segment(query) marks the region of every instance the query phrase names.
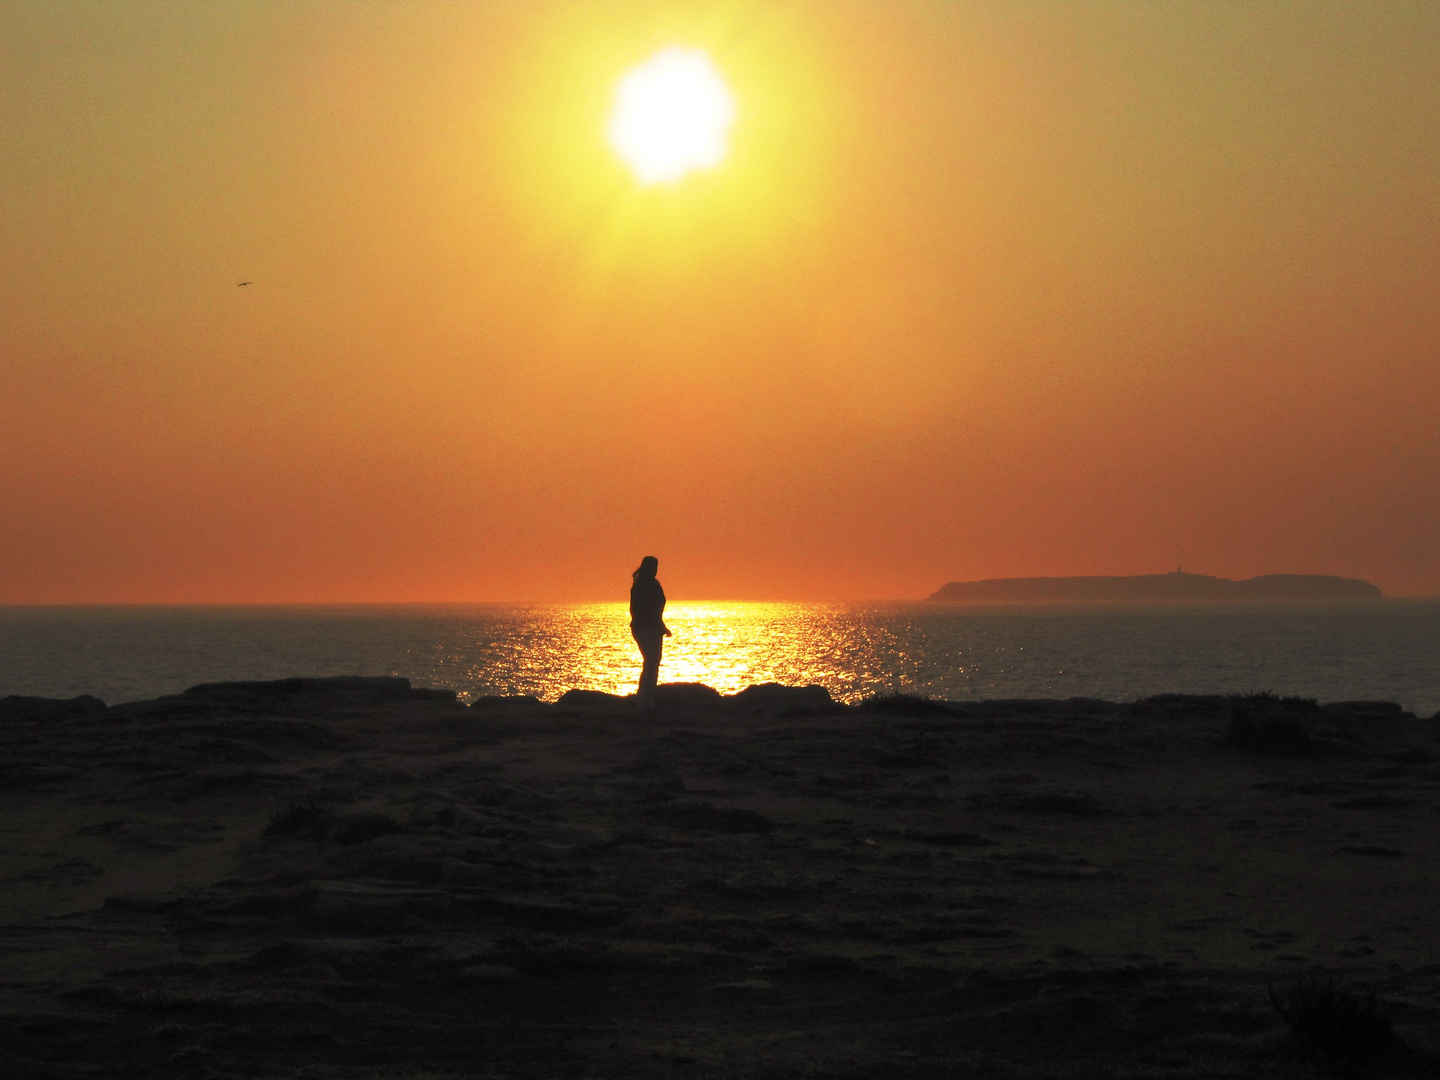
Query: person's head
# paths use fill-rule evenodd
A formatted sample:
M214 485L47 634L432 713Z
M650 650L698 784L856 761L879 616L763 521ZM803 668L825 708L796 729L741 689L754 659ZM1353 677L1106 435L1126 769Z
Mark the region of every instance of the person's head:
M637 581L643 578L654 578L658 570L658 558L648 555L643 557L639 567L632 573L632 580Z

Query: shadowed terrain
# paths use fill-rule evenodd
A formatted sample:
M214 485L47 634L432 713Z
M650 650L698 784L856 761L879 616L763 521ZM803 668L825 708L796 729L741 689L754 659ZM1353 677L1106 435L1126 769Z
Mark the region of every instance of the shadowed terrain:
M200 686L178 696L118 706L9 697L0 703L0 1073L20 1077L783 1077L1304 1076L1323 1066L1384 1075L1430 1075L1440 1037L1440 932L1433 914L1440 846L1440 729L1385 703L1168 696L1125 704L1083 700L949 704L899 696L841 707L820 688L755 687L727 699L702 686L661 686L653 713L602 693L572 692L553 705L522 698L481 699L469 706L398 679L293 680ZM1271 1000L1296 1014L1337 985L1371 990L1387 1025L1352 1061L1311 1057ZM1336 980L1313 992L1298 980L1322 973Z

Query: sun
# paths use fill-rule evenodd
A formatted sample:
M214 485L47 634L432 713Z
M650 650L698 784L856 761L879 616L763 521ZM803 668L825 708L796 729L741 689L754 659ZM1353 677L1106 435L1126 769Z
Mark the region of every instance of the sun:
M609 130L611 144L643 184L677 180L693 170L714 168L725 157L727 133L735 113L734 101L706 52L671 46L627 73L619 83Z

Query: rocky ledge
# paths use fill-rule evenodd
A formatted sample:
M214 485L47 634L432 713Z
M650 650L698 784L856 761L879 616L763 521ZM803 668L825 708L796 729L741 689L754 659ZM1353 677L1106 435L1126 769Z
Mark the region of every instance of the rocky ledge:
M1308 1059L1372 1074L1431 1075L1440 1038L1440 945L1432 909L1440 836L1440 730L1388 703L1170 696L1122 704L1086 700L949 703L899 696L840 706L820 688L757 687L727 698L703 687L663 687L655 710L638 713L625 699L576 691L551 704L522 697L459 701L393 678L204 685L157 701L124 704L9 698L0 703L0 904L0 1073L20 1077L953 1077L1306 1075ZM1372 1027L1338 1043L1315 1038L1370 1015ZM1289 1022L1321 1011L1329 1026Z

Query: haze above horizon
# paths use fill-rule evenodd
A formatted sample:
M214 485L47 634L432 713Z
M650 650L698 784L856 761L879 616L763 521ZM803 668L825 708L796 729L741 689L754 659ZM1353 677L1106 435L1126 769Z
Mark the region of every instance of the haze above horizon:
M671 595L807 600L926 596L947 580L1159 573L1177 564L1234 580L1278 572L1365 578L1389 596L1440 595L1440 171L1440 6L1394 0L1233 5L826 3L395 5L165 2L86 8L18 0L0 10L0 300L0 603L584 601L621 598L641 554L655 553ZM611 144L611 119L625 74L664 54L714 66L710 135L683 170L639 172Z

